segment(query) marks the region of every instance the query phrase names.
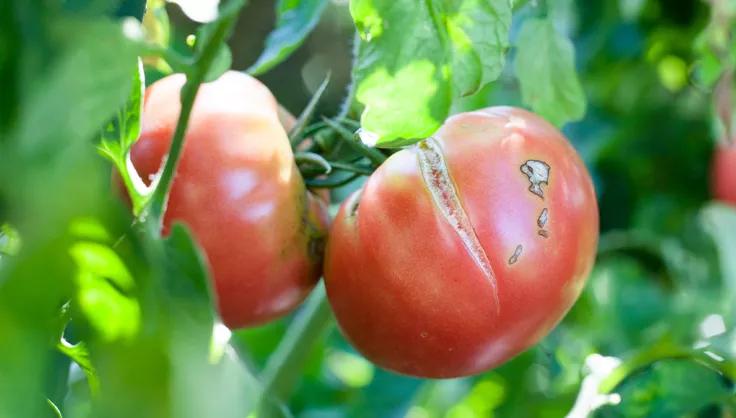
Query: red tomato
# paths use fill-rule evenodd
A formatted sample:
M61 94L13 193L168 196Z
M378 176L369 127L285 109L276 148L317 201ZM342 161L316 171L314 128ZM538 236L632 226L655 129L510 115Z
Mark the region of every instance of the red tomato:
M579 296L595 258L598 235L597 203L590 176L576 152L559 131L539 117L522 109L495 107L450 117L433 138L394 154L371 176L363 188L344 202L331 228L325 263L325 279L328 296L342 331L361 353L380 366L404 374L436 378L445 378L474 374L504 362L544 337L559 321Z
M736 145L717 146L715 153L712 168L711 185L713 196L720 201L736 205Z
M232 328L262 323L290 311L303 300L316 283L321 273L320 264L327 219L325 205L305 190L303 181L295 165L286 132L279 120L277 102L268 89L256 79L238 72L228 72L215 81L201 85L192 111L183 152L173 183L164 221L164 235L174 221L180 221L189 226L205 254L211 268L220 312L224 322ZM132 162L146 182L159 170L170 143L180 110L180 91L185 81L184 75L172 75L153 84L146 90L142 120L142 133L132 152Z

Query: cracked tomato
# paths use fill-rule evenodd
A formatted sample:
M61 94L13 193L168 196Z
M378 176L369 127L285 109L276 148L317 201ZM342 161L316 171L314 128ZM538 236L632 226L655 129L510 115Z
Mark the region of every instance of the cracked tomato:
M201 85L192 111L184 147L172 186L164 221L164 235L173 222L181 221L190 228L206 256L214 282L219 310L225 324L233 328L262 323L290 311L303 300L316 283L321 273L321 256L327 221L326 209L322 201L308 192L294 162L286 132L280 121L277 102L269 90L256 79L239 72L228 72L215 81ZM142 118L142 132L131 153L132 162L146 183L157 173L168 150L180 110L180 91L185 81L184 75L171 75L153 84L146 90Z
M473 374L498 365L539 341L557 324L579 296L595 258L598 235L597 203L591 178L579 156L560 132L541 118L523 109L496 107L457 115L448 119L435 136L391 156L341 207L330 231L325 262L325 279L329 300L342 331L361 353L378 365L400 373L424 377L443 378Z

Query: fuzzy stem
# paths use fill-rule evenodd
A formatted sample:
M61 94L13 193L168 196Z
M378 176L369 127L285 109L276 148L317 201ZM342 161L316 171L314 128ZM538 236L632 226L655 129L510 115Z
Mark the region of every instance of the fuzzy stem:
M217 54L219 49L231 31L239 11L245 4L245 0L232 0L231 4L233 12L229 13L218 21L211 37L195 59L195 64L187 74L187 81L181 92L181 109L179 117L171 144L169 153L165 160L164 167L156 181L156 185L147 211L159 227L162 225L163 218L173 177L182 152L189 119L197 92Z

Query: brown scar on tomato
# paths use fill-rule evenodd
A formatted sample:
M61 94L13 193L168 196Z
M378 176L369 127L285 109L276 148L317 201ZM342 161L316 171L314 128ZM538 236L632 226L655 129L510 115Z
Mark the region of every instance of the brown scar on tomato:
M490 283L497 312L501 311L500 306L497 281L488 257L479 240L475 230L461 202L445 161L441 146L437 140L431 137L419 143L415 148L422 177L430 193L435 206L439 209L443 217L451 226L460 239L468 254Z
M515 264L522 253L523 249L523 247L521 244L517 245L512 256L508 259L508 264L511 265Z
M549 235L548 231L544 229L544 228L547 223L548 219L548 210L547 208L543 208L537 220L537 225L540 229L538 231L538 235L542 236L543 238L547 238L550 236Z
M357 215L363 190L362 188L355 192L355 193L352 197L351 201L347 204L347 212L349 217L354 217Z
M539 228L544 228L548 220L548 209L544 208L541 212L537 220L537 224Z
M520 171L527 176L531 184L530 183L529 191L543 199L544 199L544 193L541 186L543 184L548 184L550 170L550 166L545 162L538 160L528 160L520 166Z

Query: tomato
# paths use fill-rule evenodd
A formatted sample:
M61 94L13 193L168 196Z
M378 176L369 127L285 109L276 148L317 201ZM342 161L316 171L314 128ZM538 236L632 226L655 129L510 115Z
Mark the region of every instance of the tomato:
M507 107L495 107L450 117L433 137L394 154L369 178L362 190L355 193L343 203L329 233L325 263L325 279L328 297L340 327L349 341L364 355L379 366L404 374L435 378L445 378L474 374L502 363L540 340L557 324L579 296L595 258L598 235L597 203L591 178L572 146L553 126L528 111Z
M720 201L736 205L736 144L718 146L715 151L712 165L711 186L713 196Z
M294 162L286 131L280 122L277 102L269 90L253 77L237 72L228 72L217 80L201 86L194 104L179 165L176 171L164 220L163 233L167 234L171 223L180 221L188 225L205 254L212 272L219 310L225 325L239 327L262 323L290 311L303 300L316 283L321 273L321 257L327 224L326 206L308 192ZM171 75L153 84L146 90L142 118L142 132L131 153L131 160L145 182L159 170L170 143L180 110L179 95L186 78L182 75Z

